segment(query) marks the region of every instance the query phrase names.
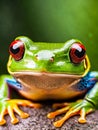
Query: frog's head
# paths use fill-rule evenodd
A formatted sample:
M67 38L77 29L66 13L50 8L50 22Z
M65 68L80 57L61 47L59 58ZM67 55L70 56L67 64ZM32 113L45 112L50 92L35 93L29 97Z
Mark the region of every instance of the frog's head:
M63 90L65 94L68 91L70 91L71 97L75 96L72 94L78 95L79 93L74 91L74 93L73 94L73 89L70 87L74 84L72 83L77 83L89 70L90 66L88 57L87 57L85 48L83 44L78 40L74 39L70 40L65 43L40 43L34 42L27 37L21 36L15 39L10 45L9 49L10 55L8 63L8 70L11 75L21 84L21 89L16 87L16 88L21 94L27 98L34 99L32 100L47 99L51 98L63 99L68 98L68 94L67 96L63 94L62 93Z
M56 73L72 75L78 75L83 76L88 72L90 67L89 60L86 54L86 50L84 46L79 40L75 39L70 40L65 43L38 43L34 42L30 39L29 38L24 36L19 36L21 37L18 37L11 43L9 48L10 56L8 63L8 69L9 73L13 74L17 72L28 72L32 73L37 72L43 73L41 72L52 73Z

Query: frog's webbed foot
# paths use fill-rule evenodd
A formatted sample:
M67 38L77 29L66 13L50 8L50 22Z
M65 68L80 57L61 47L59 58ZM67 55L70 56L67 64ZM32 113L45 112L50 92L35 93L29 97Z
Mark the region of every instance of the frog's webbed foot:
M79 100L79 101L72 103L68 103L54 104L53 106L54 108L63 107L61 108L60 109L50 113L46 116L49 118L53 118L58 115L65 113L66 113L64 117L63 117L59 120L55 122L54 121L54 126L57 127L61 127L65 121L69 119L71 117L75 115L80 115L80 118L78 120L79 123L86 123L86 114L90 113L90 112L94 111L94 106L89 102L85 100Z
M13 99L9 100L7 100L0 103L0 108L1 106L0 111L0 125L4 125L6 122L6 120L4 118L5 115L9 114L11 118L11 123L14 124L18 123L19 121L17 117L16 119L14 112L18 114L21 118L26 118L30 115L29 114L22 111L18 106L26 106L30 107L39 108L41 107L41 105L37 103L33 103L27 100Z

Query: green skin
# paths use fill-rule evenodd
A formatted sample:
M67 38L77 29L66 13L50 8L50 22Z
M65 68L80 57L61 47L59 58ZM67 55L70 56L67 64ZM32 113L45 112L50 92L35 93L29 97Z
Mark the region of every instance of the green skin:
M23 57L22 60L18 61L14 60L14 58L10 57L8 63L8 70L11 75L12 75L16 72L26 71L27 72L37 72L44 73L42 72L51 73L73 75L83 75L85 72L84 62L82 62L78 65L73 64L70 59L69 54L70 47L71 47L74 42L80 42L80 41L75 39L67 41L66 43L50 43L52 44L44 43L36 43L32 42L29 38L22 36L18 37L14 40L20 40L24 42L25 46L25 52ZM76 114L79 114L79 111L86 113L84 114L79 118L79 122L84 123L86 122L85 117L86 114L93 111L98 108L98 84L96 81L96 83L90 91L90 92L86 94L83 100L77 101L73 103L70 103L69 108L69 110L66 115L65 120L64 118L62 122L60 125L60 121L54 123L54 124L56 127L60 127L67 118L67 116L70 117ZM13 77L9 75L2 75L0 78L0 111L2 119L0 121L2 122L0 123L2 126L6 122L3 117L5 114L6 113L2 111L8 110L9 115L11 116L11 115L9 111L8 107L12 106L12 103L15 103L13 99L11 99L8 97L9 93L8 87L5 81L5 79L13 79ZM54 114L53 117L51 112L49 115L48 113L48 117L51 118L55 117L58 114ZM98 79L98 73L96 73L95 76L96 79ZM54 60L53 62L50 62L50 61L53 56ZM14 124L18 122L17 120L16 122L10 121ZM17 101L15 105L18 104ZM17 80L16 76L15 79ZM13 118L11 117L12 119L13 121ZM18 92L18 87L17 90Z

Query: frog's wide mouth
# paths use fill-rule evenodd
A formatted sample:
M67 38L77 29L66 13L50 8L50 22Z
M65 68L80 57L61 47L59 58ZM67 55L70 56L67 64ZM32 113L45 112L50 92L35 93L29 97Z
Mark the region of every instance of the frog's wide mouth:
M62 73L57 73L43 72L39 72L25 71L20 71L18 72L11 72L11 75L16 78L18 77L16 76L26 76L24 75L31 76L43 76L56 77L67 77L72 78L70 77L80 78L83 76L81 75L72 74Z
M11 75L20 83L22 87L20 91L20 92L22 95L34 100L46 98L44 99L50 99L51 97L55 99L55 97L62 99L68 98L68 96L75 94L77 95L78 91L74 90L73 88L75 84L79 82L82 77L88 72L90 66L88 60L89 59L85 59L85 70L84 74L80 75L71 74L59 73L42 72L23 71L17 72L11 72ZM63 90L64 92L62 95ZM69 92L71 93L68 93Z
M40 90L39 89L50 90L66 87L68 87L77 82L79 82L79 81L88 71L90 66L88 60L88 58L86 58L85 61L85 72L83 74L79 75L72 74L58 73L42 72L37 72L27 71L13 72L11 73L14 78L20 83L27 88L27 90L31 91L31 89L37 90L36 89Z

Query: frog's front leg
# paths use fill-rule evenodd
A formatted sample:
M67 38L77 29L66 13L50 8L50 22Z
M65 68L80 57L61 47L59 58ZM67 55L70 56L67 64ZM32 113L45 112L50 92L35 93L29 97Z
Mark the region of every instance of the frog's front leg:
M24 112L21 110L20 110L18 106L23 106L36 107L36 108L39 107L37 104L33 104L33 103L27 100L15 99L10 99L8 100L1 100L0 103L0 108L1 106L0 113L0 125L4 125L6 123L6 119L5 121L4 116L7 114L9 114L11 118L11 123L14 124L18 123L20 121L15 117L14 112L15 112L22 118L26 118L30 115L29 114Z
M65 116L63 117L59 120L55 122L54 121L54 126L59 127L61 127L66 120L75 115L80 115L80 118L78 119L79 123L84 123L86 122L86 118L85 118L88 113L92 112L96 109L98 109L98 83L97 79L98 77L98 73L94 72L93 72L89 75L91 76L89 82L88 82L91 86L90 82L94 83L95 82L94 86L90 89L83 100L79 100L75 102L71 103L66 103L56 104L54 105L55 109L57 107L61 107L61 109L55 111L50 113L46 116L48 116L48 118L53 118L58 115L66 112Z
M36 103L32 103L31 101L19 99L10 99L9 94L9 90L8 86L10 86L7 84L10 84L6 81L10 81L12 80L13 82L13 78L12 77L7 75L4 75L0 77L0 125L4 125L6 123L6 119L5 121L4 116L7 114L9 114L11 118L11 123L14 124L18 123L19 122L18 118L15 117L14 112L18 114L21 118L26 118L30 115L29 114L22 111L18 106L25 106L37 108L41 107L41 105Z
M80 118L77 120L81 123L85 123L86 121L86 117L85 119L86 114L87 114L95 110L94 105L93 107L92 103L89 102L84 99L85 100L80 100L76 102L70 103L68 103L70 104L66 106L66 103L65 103L63 104L63 108L60 109L50 113L46 116L49 118L53 118L58 115L65 113L66 113L64 117L63 117L59 120L55 122L54 121L54 126L57 127L61 127L65 121L69 119L71 117L75 115L80 115ZM54 104L57 105L58 107L58 104ZM65 104L65 107L64 105Z

